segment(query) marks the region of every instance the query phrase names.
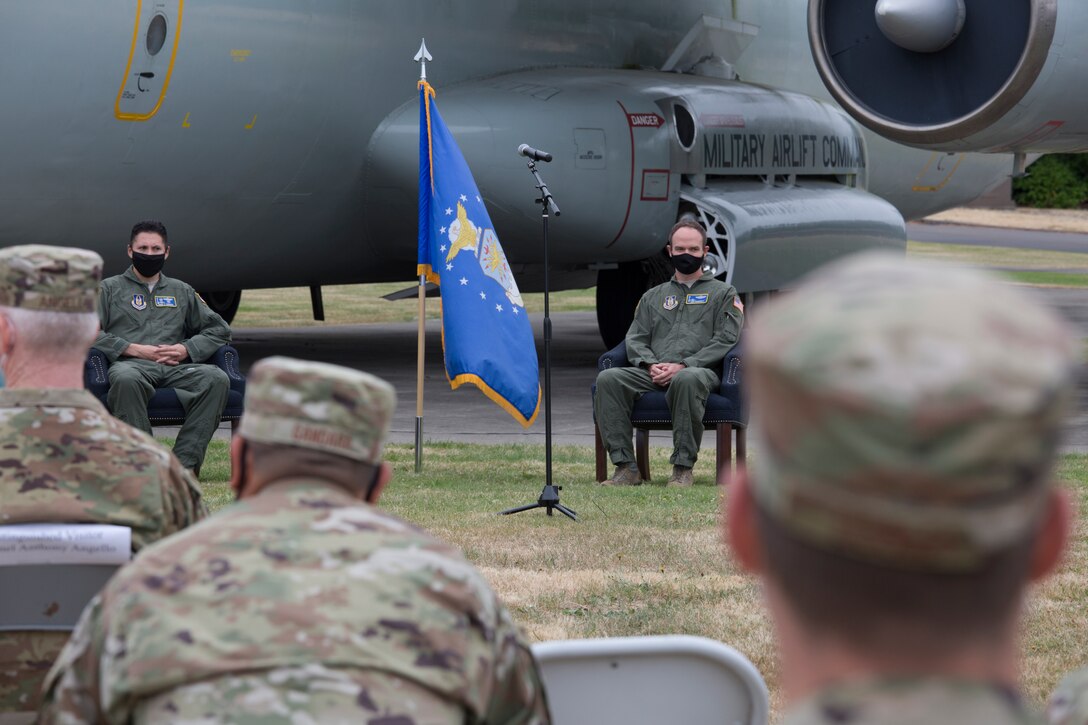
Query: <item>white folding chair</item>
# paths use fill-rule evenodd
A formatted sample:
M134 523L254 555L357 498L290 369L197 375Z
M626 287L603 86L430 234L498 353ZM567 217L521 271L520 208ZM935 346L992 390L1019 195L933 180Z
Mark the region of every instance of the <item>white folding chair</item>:
M0 631L69 631L73 629L85 605L101 588L117 569L131 558L131 531L128 527L97 524L65 524L20 524L0 526L0 617Z
M69 632L73 630L86 604L98 592L117 569L131 558L131 529L116 525L62 523L58 524L22 524L0 525L0 632ZM0 725L27 725L38 720L32 703L29 710L0 712ZM45 672L30 673L17 669L4 673L9 677L21 677L24 686L33 678L40 680ZM66 634L48 638L59 646ZM14 662L5 662L5 666L14 667ZM13 702L5 702L5 707L11 707Z
M745 656L723 643L700 637L677 635L557 641L534 644L532 650L540 665L555 725L626 725L674 723L686 725L766 725L769 717L769 692L759 672Z

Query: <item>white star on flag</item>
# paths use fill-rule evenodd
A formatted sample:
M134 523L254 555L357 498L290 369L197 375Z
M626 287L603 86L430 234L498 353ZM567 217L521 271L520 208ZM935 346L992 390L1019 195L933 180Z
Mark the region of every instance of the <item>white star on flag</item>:
M447 271L452 271L453 267L452 263L447 263L446 268Z
M460 279L460 283L463 287L464 286L468 284L468 282L467 278L463 277Z
M519 311L517 307L515 306L513 309L513 313L516 315L520 314L519 313Z
M500 304L496 304L496 310L500 313L503 309L502 305Z
M452 208L448 207L447 207L445 211L445 214L448 215L452 215Z
M479 293L482 300L486 300L486 294L482 291Z
M482 200L480 196L478 194L476 197L477 202L482 202Z
M442 252L446 252L447 250L447 246L445 245L441 245L440 247L440 251ZM443 235L445 233L445 229L443 227L442 231Z
M463 194L460 195L460 200L463 202L467 202L467 197Z

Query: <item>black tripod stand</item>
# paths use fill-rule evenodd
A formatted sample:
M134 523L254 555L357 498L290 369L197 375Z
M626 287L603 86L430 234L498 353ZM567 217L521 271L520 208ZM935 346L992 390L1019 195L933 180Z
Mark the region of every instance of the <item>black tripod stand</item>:
M528 168L534 177L541 197L535 201L541 205L544 253L544 319L543 324L544 346L544 391L546 470L546 482L537 502L501 511L500 514L506 515L539 508L545 508L548 516L553 516L553 510L557 510L571 519L577 521L576 512L560 503L559 491L563 487L553 485L552 476L551 397L551 372L550 351L552 335L549 302L548 220L550 210L557 218L561 213L546 185L537 171L535 159L551 161L550 154L539 152L523 144L519 149L520 153L529 157Z

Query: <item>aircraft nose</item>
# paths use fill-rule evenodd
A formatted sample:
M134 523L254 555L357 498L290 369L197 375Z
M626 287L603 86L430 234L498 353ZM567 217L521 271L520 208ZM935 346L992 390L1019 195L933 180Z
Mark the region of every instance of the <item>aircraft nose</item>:
M966 11L964 0L878 0L875 7L876 22L881 31L890 41L907 50L920 53L932 53L947 47L955 40L964 26Z

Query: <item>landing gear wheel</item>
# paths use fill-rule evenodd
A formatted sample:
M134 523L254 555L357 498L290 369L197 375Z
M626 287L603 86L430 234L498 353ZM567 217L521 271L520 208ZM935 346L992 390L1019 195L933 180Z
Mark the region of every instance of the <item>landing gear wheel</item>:
M596 306L598 326L601 337L607 349L613 348L623 340L633 319L635 307L647 287L648 276L641 262L623 262L615 269L599 270L596 289Z
M239 308L241 295L241 290L234 290L230 291L222 291L200 292L199 294L208 306L211 309L218 314L228 323L232 322Z

